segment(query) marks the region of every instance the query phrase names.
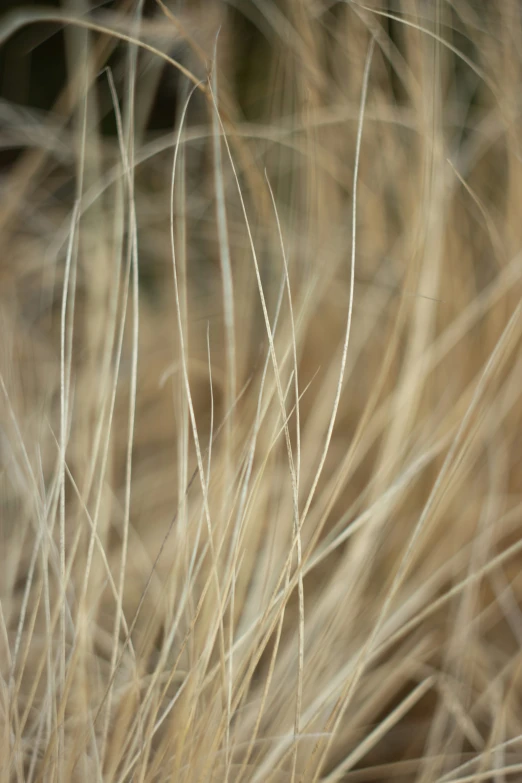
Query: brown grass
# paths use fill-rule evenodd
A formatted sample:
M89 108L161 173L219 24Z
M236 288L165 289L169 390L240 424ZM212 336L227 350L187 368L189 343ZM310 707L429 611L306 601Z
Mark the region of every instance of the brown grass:
M50 112L3 103L3 144L21 151L1 181L0 348L0 783L50 781L273 783L329 781L501 782L522 779L522 526L522 327L521 10L515 0L356 2L245 0L235 11L220 2L157 5L157 16L140 21L139 4L120 3L110 14L79 0L53 12L23 11L0 22L3 47L21 29L52 19L65 23L68 84ZM176 127L152 134L148 121L159 78L170 80L176 103ZM108 117L114 133L101 132Z

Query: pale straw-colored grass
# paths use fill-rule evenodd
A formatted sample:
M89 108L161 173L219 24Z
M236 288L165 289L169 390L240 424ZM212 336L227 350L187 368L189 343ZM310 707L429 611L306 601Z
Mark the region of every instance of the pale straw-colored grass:
M2 48L28 26L63 24L67 66L66 86L48 113L3 102L1 146L20 149L13 165L1 171L0 261L0 783L49 781L292 783L325 781L500 782L522 779L522 582L522 312L521 128L522 16L514 1L283 2L157 4L156 16L141 19L142 3L123 2L108 9L70 0L59 10L22 9L0 20ZM176 126L152 133L147 122L160 80L175 74Z

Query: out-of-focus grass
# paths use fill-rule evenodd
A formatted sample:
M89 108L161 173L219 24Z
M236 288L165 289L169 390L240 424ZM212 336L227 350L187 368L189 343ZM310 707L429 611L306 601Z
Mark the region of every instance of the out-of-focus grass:
M520 680L522 443L520 431L522 372L520 299L522 270L520 119L521 17L517 2L284 2L157 4L115 4L109 9L73 1L54 11L20 9L0 22L3 48L23 30L64 29L65 87L49 110L5 100L0 106L2 149L10 151L0 179L0 412L0 781L378 781L515 781L522 773Z

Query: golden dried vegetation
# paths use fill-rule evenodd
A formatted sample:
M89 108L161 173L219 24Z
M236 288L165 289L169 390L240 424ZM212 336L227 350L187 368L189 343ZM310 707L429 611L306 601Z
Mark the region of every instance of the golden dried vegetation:
M31 60L48 38L63 41L64 82L51 107L2 99L1 150L11 152L0 173L0 783L46 781L292 783L351 781L437 783L522 780L522 338L522 182L521 135L522 13L516 0L390 1L266 0L92 4L86 0L64 0L60 9L19 8L0 21L5 83L24 81L12 62L25 62L30 85L43 85Z

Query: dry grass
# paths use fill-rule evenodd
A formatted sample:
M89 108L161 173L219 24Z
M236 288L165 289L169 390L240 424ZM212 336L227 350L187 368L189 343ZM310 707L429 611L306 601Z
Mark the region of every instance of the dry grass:
M521 11L515 0L341 3L295 0L238 3L249 22L220 2L157 5L157 16L140 21L140 3L122 3L110 13L64 0L62 12L23 11L0 22L3 47L18 30L53 18L65 21L68 85L48 114L3 102L2 143L22 151L1 181L0 546L0 783L46 781L274 783L327 781L504 782L522 779L522 429L522 326ZM176 127L153 135L147 123L159 77L176 78Z

